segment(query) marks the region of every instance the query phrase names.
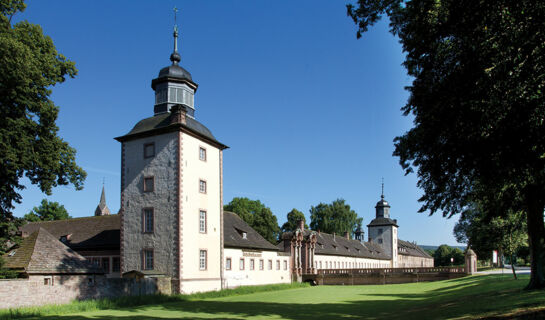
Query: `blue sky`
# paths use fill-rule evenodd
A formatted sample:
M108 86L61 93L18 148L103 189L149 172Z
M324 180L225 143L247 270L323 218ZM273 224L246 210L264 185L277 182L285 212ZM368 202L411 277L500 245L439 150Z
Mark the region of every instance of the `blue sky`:
M411 82L402 65L404 57L397 39L391 35L385 22L378 24L357 41L355 24L346 15L345 3L340 1L28 1L26 11L14 17L15 21L26 20L41 25L45 34L51 36L59 52L75 62L79 75L53 88L52 100L61 108L58 123L61 136L77 150L77 162L89 173L83 191L75 191L72 186L57 187L48 199L62 203L74 217L92 215L98 203L103 180L105 180L107 203L112 212L118 212L120 201L120 144L112 138L126 134L139 120L153 115L154 94L150 84L161 68L170 64L169 56L172 51L173 6L179 7L181 65L188 70L199 87L195 97L196 119L206 125L219 140L230 147L224 154L224 198L227 204L234 196L260 200L272 209L281 224L285 221L287 212L294 208L304 212L308 220L310 206L343 198L368 223L374 218L374 206L380 197L381 180L384 176L386 200L390 202L392 218L398 219L400 238L426 245L456 244L451 230L458 217L446 219L439 214L429 217L427 213L418 213L420 192L415 174L406 176L393 155L393 139L411 128L413 119L403 116L400 110L409 96L403 88ZM22 192L23 202L14 209L17 216L22 216L46 197L31 185Z

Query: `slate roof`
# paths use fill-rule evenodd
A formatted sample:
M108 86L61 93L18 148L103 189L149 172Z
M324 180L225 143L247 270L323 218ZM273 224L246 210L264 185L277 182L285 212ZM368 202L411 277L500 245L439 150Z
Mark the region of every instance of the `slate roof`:
M83 257L65 245L43 228L39 229L23 240L19 247L10 251L3 257L5 261L5 267L11 269L20 270L30 274L100 274L104 273L101 268L95 266L90 263Z
M167 132L171 130L174 131L180 126L187 129L192 132L208 140L213 143L218 144L223 149L228 147L218 142L209 129L195 119L186 116L186 124L182 124L178 123L174 124L170 124L170 112L165 112L142 120L137 123L130 132L123 136L115 138L116 140L121 141L129 140L130 138L135 137L143 136L164 130Z
M366 226L388 226L393 225L397 227L398 227L397 222L398 221L389 218L379 217L374 219Z
M352 239L348 239L345 237L321 232L316 234L317 242L315 250L315 254L346 256L375 259L385 259L389 261L390 257L384 253L383 249L377 244L369 242L365 242L363 243L357 240ZM293 238L293 232L287 232L283 234L282 238L286 240ZM304 230L304 237L307 238L313 232L309 230Z
M120 217L118 214L110 215L76 218L54 221L34 222L26 224L21 228L23 236L31 234L41 228L45 229L54 237L61 241L61 237L68 236L65 243L66 245L75 250L119 250L120 246Z
M223 219L224 243L224 248L240 248L264 250L279 251L278 247L265 240L261 235L252 228L236 214L228 211L224 211ZM246 232L246 239L243 238L242 233Z
M398 239L398 254L410 256L429 258L434 259L428 253L417 245L416 244Z

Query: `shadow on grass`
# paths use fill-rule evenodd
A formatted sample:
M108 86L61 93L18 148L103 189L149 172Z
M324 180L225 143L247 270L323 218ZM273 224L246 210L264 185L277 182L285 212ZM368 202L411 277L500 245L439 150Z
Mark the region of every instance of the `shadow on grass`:
M231 301L227 299L216 299L174 302L157 305L115 309L121 314L93 314L88 316L82 315L60 315L40 317L42 319L110 319L114 317L118 319L147 319L186 318L197 319L214 318L245 319L251 317L261 318L276 317L287 319L317 320L324 319L411 319L415 318L430 319L439 319L465 317L471 318L486 313L500 314L511 309L545 304L545 291L529 292L522 291L525 281L499 281L488 276L465 278L466 282L453 280L456 285L444 288L432 289L413 294L390 292L392 293L368 293L362 300L352 301L325 302L318 301L314 304L303 304L292 301L284 303ZM143 316L142 312L151 312L152 316ZM313 291L304 291L307 296ZM277 291L278 296L286 293Z

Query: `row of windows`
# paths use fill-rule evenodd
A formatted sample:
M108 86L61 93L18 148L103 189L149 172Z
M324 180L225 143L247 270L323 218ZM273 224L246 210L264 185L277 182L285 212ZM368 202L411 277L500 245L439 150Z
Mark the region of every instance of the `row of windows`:
M142 252L142 269L145 270L153 270L154 268L154 250L152 249L143 249ZM199 250L199 270L207 270L207 250Z
M168 102L171 103L182 103L191 106L193 106L194 101L194 97L192 92L187 89L183 88L179 88L169 87L167 92L167 89L157 90L155 96L155 100L156 98L155 104L159 104ZM168 101L166 100L168 95Z
M226 258L225 269L228 270L232 270L232 259L230 258ZM245 259L240 257L239 262L239 270L245 270ZM249 270L255 270L255 259L249 259ZM265 260L262 259L258 260L259 270L264 270L264 261ZM268 270L273 270L273 260L269 259L267 264ZM280 260L276 260L276 270L280 270L281 265L281 261ZM286 270L288 269L288 262L287 260L283 260L283 269Z
M94 265L98 267L101 267L106 273L119 272L120 270L120 258L118 257L87 257L87 261Z
M144 208L142 212L143 212L142 219L142 232L147 233L154 233L154 208ZM199 233L207 233L207 212L204 210L199 210Z
M389 264L372 263L356 262L352 262L320 261L315 261L315 265L314 266L319 269L342 269L365 268L382 268Z
M145 176L143 180L143 191L147 193L148 192L153 192L155 191L154 184L155 181L154 176ZM199 182L199 192L202 193L206 194L207 192L207 184L206 180L200 179Z
M146 159L151 158L155 156L155 143L151 142L153 143L147 143L143 145L143 151L144 159ZM207 157L206 150L207 149L203 147L199 147L199 159L203 161L206 161Z

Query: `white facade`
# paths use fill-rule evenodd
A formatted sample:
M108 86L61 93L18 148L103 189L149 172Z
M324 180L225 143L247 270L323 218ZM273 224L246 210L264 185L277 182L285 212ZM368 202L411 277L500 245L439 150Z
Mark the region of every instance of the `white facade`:
M224 288L232 288L240 286L273 284L280 283L291 283L291 270L289 262L290 256L284 253L273 251L250 250L234 248L224 248L224 255L225 256L224 263L225 268L224 277Z
M314 264L317 269L353 269L376 268L390 268L391 264L391 260L374 259L362 258L346 256L326 255L316 254L314 256L315 259Z

